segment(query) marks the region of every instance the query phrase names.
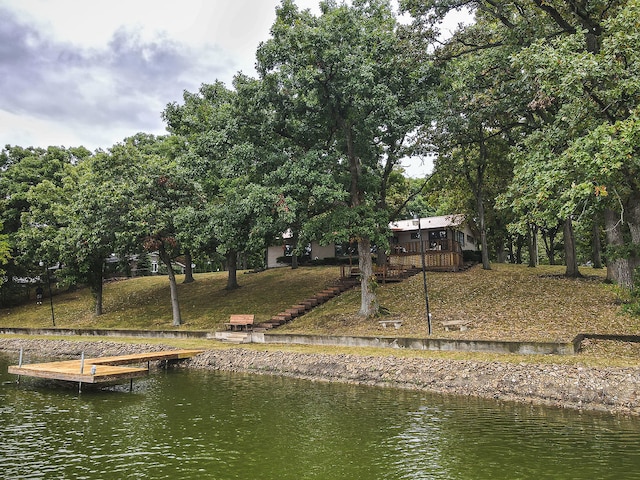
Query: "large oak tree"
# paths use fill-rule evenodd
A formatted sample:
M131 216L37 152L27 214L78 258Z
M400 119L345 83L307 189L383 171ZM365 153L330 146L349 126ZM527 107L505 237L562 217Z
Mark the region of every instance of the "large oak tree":
M412 50L401 34L402 30L387 1L354 1L351 6L330 1L322 2L319 16L298 9L292 1L285 0L277 11L277 17L271 31L271 38L260 46L257 53L259 73L271 95L275 110L282 116L283 126L300 145L313 144L333 161L329 171L341 182L348 197L346 202L337 202L327 211L310 221L322 241L357 241L361 276L361 300L360 315L369 316L377 313L378 306L374 290L375 281L371 253L373 244L384 249L389 215L384 201L392 171L402 157L408 136L423 120L420 114L421 101L416 92L421 84L430 78L428 64L421 64L411 57Z

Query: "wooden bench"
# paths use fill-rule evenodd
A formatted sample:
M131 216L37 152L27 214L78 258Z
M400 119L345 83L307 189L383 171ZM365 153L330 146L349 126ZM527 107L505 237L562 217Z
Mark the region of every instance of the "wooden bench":
M393 325L395 329L399 329L402 325L402 321L400 320L382 320L377 322L384 328L386 328L388 324L389 325Z
M445 331L449 331L453 329L459 329L460 331L464 331L468 329L468 327L469 321L465 320L453 320L451 321L443 321L442 323L443 327L444 325Z
M253 326L255 317L253 314L238 314L234 315L230 315L229 322L225 323L225 326L232 331L251 330Z

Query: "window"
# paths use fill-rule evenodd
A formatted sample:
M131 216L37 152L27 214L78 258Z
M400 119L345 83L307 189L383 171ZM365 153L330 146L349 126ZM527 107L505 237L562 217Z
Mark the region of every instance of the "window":
M434 242L445 239L447 238L447 234L446 230L437 230L433 231L429 231L429 241Z
M358 254L357 243L353 242L355 243L349 244L348 243L342 244L335 244L335 256L340 257L353 256Z

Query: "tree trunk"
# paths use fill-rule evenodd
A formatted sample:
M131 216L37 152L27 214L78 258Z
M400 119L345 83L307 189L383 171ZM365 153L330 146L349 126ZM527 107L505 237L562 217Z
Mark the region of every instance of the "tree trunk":
M631 288L635 287L635 276L640 265L640 257L638 253L640 245L640 193L634 193L629 200L627 207L628 217L627 215L629 229L631 236L632 247L630 257L629 259L631 275Z
M531 224L529 225L528 240L529 260L528 267L536 267L538 264L538 234L538 226Z
M226 290L233 290L239 288L239 285L237 281L237 252L234 250L232 250L227 253L226 258L227 262L228 276Z
M619 252L612 251L607 254L607 280L614 282L624 288L631 288L633 284L633 278L631 264L628 258L621 257ZM604 213L605 223L605 229L608 246L615 248L624 246L624 241L622 229L622 223L619 214L611 209L607 208Z
M515 263L519 265L523 264L522 257L522 251L524 246L525 240L524 236L518 234L516 242Z
M186 251L184 255L185 257L185 277L183 283L187 284L189 283L193 283L195 280L193 276L192 259L192 257L189 251Z
M95 286L93 291L95 300L95 316L99 316L103 314L103 285L101 280L100 283Z
M358 246L359 266L361 278L361 306L359 311L359 315L369 317L377 314L379 310L375 290L375 278L373 275L373 265L371 255L371 246L369 237L358 237ZM349 162L350 186L349 185L350 205L353 209L362 205L363 201L364 193L361 188L362 167L360 159L356 154L354 138L353 126L350 121L341 119L342 126L344 131L347 150L347 155Z
M509 236L508 246L509 262L513 264L514 263L516 263L514 247L513 236Z
M481 247L482 262L484 270L490 270L491 268L489 260L489 254L485 221L484 203L482 197L482 193L479 189L476 193L476 201L479 220L480 225Z
M565 276L572 278L576 278L581 277L578 266L576 253L575 240L573 230L572 218L570 216L565 220L564 227L564 246L566 269Z
M376 315L379 309L375 292L376 279L373 273L373 264L371 254L371 246L369 238L360 238L358 242L359 268L361 276L361 307L358 315L369 317Z
M496 254L496 258L498 263L507 263L507 259L509 255L509 251L506 246L504 241L502 241L497 248Z
M103 291L104 269L105 264L103 258L101 257L93 263L89 278L90 288L95 304L94 312L97 317L103 314ZM49 276L47 276L48 280Z
M600 234L600 226L599 215L595 214L593 219L592 230L592 264L593 268L598 269L602 269L602 258L601 254L602 248Z
M297 254L298 240L298 235L297 231L294 231L292 235L292 252L291 267L292 269L296 269L299 267L298 262Z
M542 235L547 256L550 265L556 265L555 258L555 238L557 233L557 229L555 226L554 228L546 229L546 235L544 230Z
M172 326L180 326L182 323L180 310L178 296L177 284L176 277L171 264L171 259L169 255L162 246L159 250L159 254L161 259L167 268L170 285L170 291L172 311Z

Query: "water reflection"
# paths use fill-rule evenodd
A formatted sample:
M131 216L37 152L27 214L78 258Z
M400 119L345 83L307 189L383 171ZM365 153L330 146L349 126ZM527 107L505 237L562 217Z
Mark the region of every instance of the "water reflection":
M4 478L119 478L402 479L573 479L640 478L640 429L636 419L433 395L418 392L300 381L282 378L195 371L168 371L134 382L134 391L86 391L79 395L72 389L52 388L41 381L25 379L21 385L3 384L0 388L0 463ZM6 363L0 359L0 378L7 382Z

